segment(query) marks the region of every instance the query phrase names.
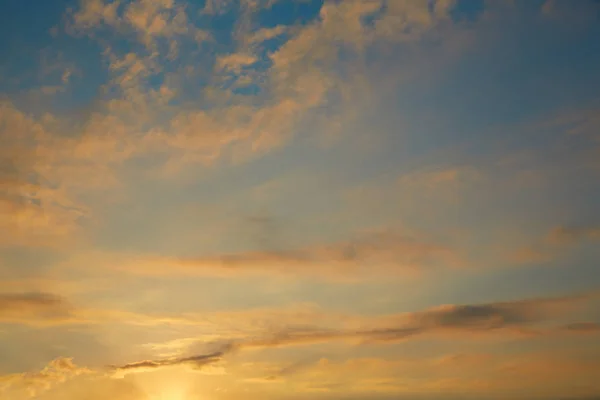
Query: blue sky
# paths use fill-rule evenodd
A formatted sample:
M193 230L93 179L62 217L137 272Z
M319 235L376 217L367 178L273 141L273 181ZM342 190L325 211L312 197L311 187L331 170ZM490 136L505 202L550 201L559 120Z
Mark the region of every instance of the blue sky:
M116 399L359 398L512 398L529 399L592 398L600 393L593 371L598 369L600 224L600 77L600 5L597 1L325 0L80 0L31 3L3 0L0 4L0 297L0 398L45 400L80 398L82 394Z

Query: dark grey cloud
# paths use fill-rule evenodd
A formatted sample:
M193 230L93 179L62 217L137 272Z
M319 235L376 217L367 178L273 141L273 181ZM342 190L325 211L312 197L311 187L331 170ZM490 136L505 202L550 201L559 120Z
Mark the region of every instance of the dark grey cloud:
M47 307L54 307L66 304L63 298L55 294L36 292L31 293L8 293L0 294L0 311L3 310L24 307L38 307L42 308Z
M264 251L275 251L287 247L286 234L287 230L285 228L289 223L277 217L273 216L268 213L262 213L260 214L250 215L244 218L244 226L249 230L251 244Z
M600 226L595 225L593 226L559 226L552 229L548 236L548 240L553 244L559 244L566 245L575 243L584 240L600 240Z
M596 333L600 332L600 324L593 322L575 322L577 323L566 324L562 329L568 332L581 333Z
M58 325L62 324L77 323L84 324L90 322L84 318L78 318L77 309L69 303L67 299L62 296L51 293L41 292L27 292L23 293L0 293L0 323L18 324L36 326Z
M562 251L566 250L586 242L600 241L600 225L596 224L591 224L586 226L569 226L559 225L550 230L535 243L523 247L516 252L516 260L538 262L551 260Z
M567 314L578 307L588 302L593 295L586 295L501 302L467 305L446 305L422 311L389 316L389 322L383 326L366 327L362 329L349 330L341 329L300 328L293 327L268 333L263 336L234 340L219 346L227 346L228 351L249 348L260 348L279 347L319 343L340 340L351 340L366 343L385 343L405 340L419 335L457 332L462 334L479 333L490 333L495 331L534 332L537 324L550 322ZM571 330L593 328L588 323L572 324Z
M213 353L176 358L172 358L152 360L144 360L121 365L112 365L108 367L111 371L118 373L138 372L143 371L172 366L185 365L195 368L201 368L206 365L220 361L225 353L224 351L213 352Z
M275 250L262 250L220 255L211 257L187 258L180 258L164 266L165 274L188 273L209 274L236 273L247 272L320 275L341 279L351 279L352 277L386 273L408 273L422 272L425 268L439 264L450 266L464 265L464 261L455 250L443 245L430 242L424 239L396 232L385 231L366 234L343 241L314 246L295 248L282 248ZM148 274L148 270L138 270L139 274ZM151 273L157 273L154 269Z

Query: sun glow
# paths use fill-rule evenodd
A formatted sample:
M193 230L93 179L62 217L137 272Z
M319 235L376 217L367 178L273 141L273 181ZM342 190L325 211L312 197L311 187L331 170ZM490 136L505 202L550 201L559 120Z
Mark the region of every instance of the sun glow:
M190 396L190 391L192 387L192 376L185 367L175 366L176 367L166 368L163 370L137 374L134 377L137 384L146 395L149 400L187 400Z
M185 390L181 388L170 388L163 391L156 396L151 399L156 400L185 400L186 398L185 394Z

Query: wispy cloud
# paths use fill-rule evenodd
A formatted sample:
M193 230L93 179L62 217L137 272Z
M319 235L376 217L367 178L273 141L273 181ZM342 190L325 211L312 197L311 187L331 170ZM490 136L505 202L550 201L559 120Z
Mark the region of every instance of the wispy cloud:
M160 368L185 365L183 366L190 366L195 369L200 369L207 365L215 363L221 360L225 352L214 352L216 353L179 358L164 359L139 361L117 366L109 366L109 370L113 371L116 377L122 377L130 373L144 372Z
M225 254L212 257L185 258L151 257L142 256L118 258L111 262L112 267L119 271L142 275L157 276L198 275L235 276L240 277L249 274L271 274L321 276L330 278L350 280L383 274L413 275L422 273L433 267L458 267L464 263L459 254L449 247L415 236L391 231L383 231L359 236L353 240L295 249L269 250L232 254Z
M222 338L198 339L194 344L194 338L178 339L172 342L148 344L149 348L159 351L167 349L176 352L185 352L187 348L200 348L217 346L228 351L242 351L248 349L273 348L310 345L334 342L346 342L358 344L388 344L400 342L423 336L450 335L471 339L478 336L505 337L509 335L530 337L553 335L565 333L595 332L595 323L579 322L566 325L559 322L574 312L595 304L597 293L566 297L523 300L483 304L445 305L421 311L373 317L350 315L342 316L318 313L299 314L295 312L270 315L274 319L269 319L269 313L264 314L265 323L253 327L244 323L247 318L255 323L261 319L260 314L251 313L246 316L243 312L231 317L214 315L210 319L217 321L222 317L226 321L236 320L240 325L232 331L252 333L228 339L224 331ZM310 321L321 321L320 325Z
M391 316L391 320L396 320L396 324L368 329L362 329L346 331L310 330L302 330L277 333L269 338L241 343L241 347L274 347L298 344L317 343L333 340L355 340L373 343L386 343L405 340L412 337L426 334L445 333L492 333L498 330L520 334L535 333L535 324L550 320L560 315L564 315L585 298L566 297L564 298L542 299L497 303L470 305L452 305L442 306L425 311Z
M70 316L71 307L65 299L57 295L46 293L0 293L0 322L7 323L30 323L34 324L38 323L42 324L60 321Z
M587 242L593 242L600 239L600 227L592 226L557 226L549 231L545 236L532 245L525 246L519 249L513 254L513 258L517 261L522 262L544 262L549 261L564 253L564 251L574 246Z
M562 328L568 332L587 333L596 333L600 332L600 324L593 322L580 322L576 323L572 323L566 325Z

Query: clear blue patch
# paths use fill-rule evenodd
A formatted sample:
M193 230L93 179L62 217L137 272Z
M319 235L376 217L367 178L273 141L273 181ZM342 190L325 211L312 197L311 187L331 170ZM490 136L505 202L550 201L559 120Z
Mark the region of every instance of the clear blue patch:
M483 12L485 8L485 0L458 0L453 8L450 13L451 18L456 22L465 21L472 22L476 20ZM429 4L432 6L434 5L431 3Z
M40 2L33 8L30 3L17 0L2 1L2 12L0 12L0 55L0 72L4 78L0 80L0 91L5 93L27 88L32 80L37 81L41 50L53 44L53 39L48 32L61 18L64 8L75 2L73 1Z
M260 45L258 49L258 56L262 58L268 58L268 55L274 53L290 39L290 35L284 32L283 34L264 41Z
M237 6L223 13L214 15L206 15L200 13L197 19L197 26L202 29L210 31L211 34L216 43L218 52L222 52L233 51L235 44L235 39L233 35L236 29L236 25L240 14L239 3ZM195 20L193 14L190 16L193 21Z
M250 84L245 86L239 87L235 87L232 91L235 95L250 96L255 96L259 95L262 91L262 88L257 84Z
M318 16L320 10L325 0L311 0L298 2L289 0L283 0L275 3L271 8L262 10L258 13L257 22L261 27L274 27L278 25L303 25L315 20Z
M31 47L40 48L46 47L52 43L52 38L48 33L51 28L60 21L66 8L76 6L77 4L76 0L61 0L36 2L35 5L29 2L18 0L4 0L2 3L2 11L0 14L0 52L4 57L0 63L2 64L23 50L24 45L26 49Z

